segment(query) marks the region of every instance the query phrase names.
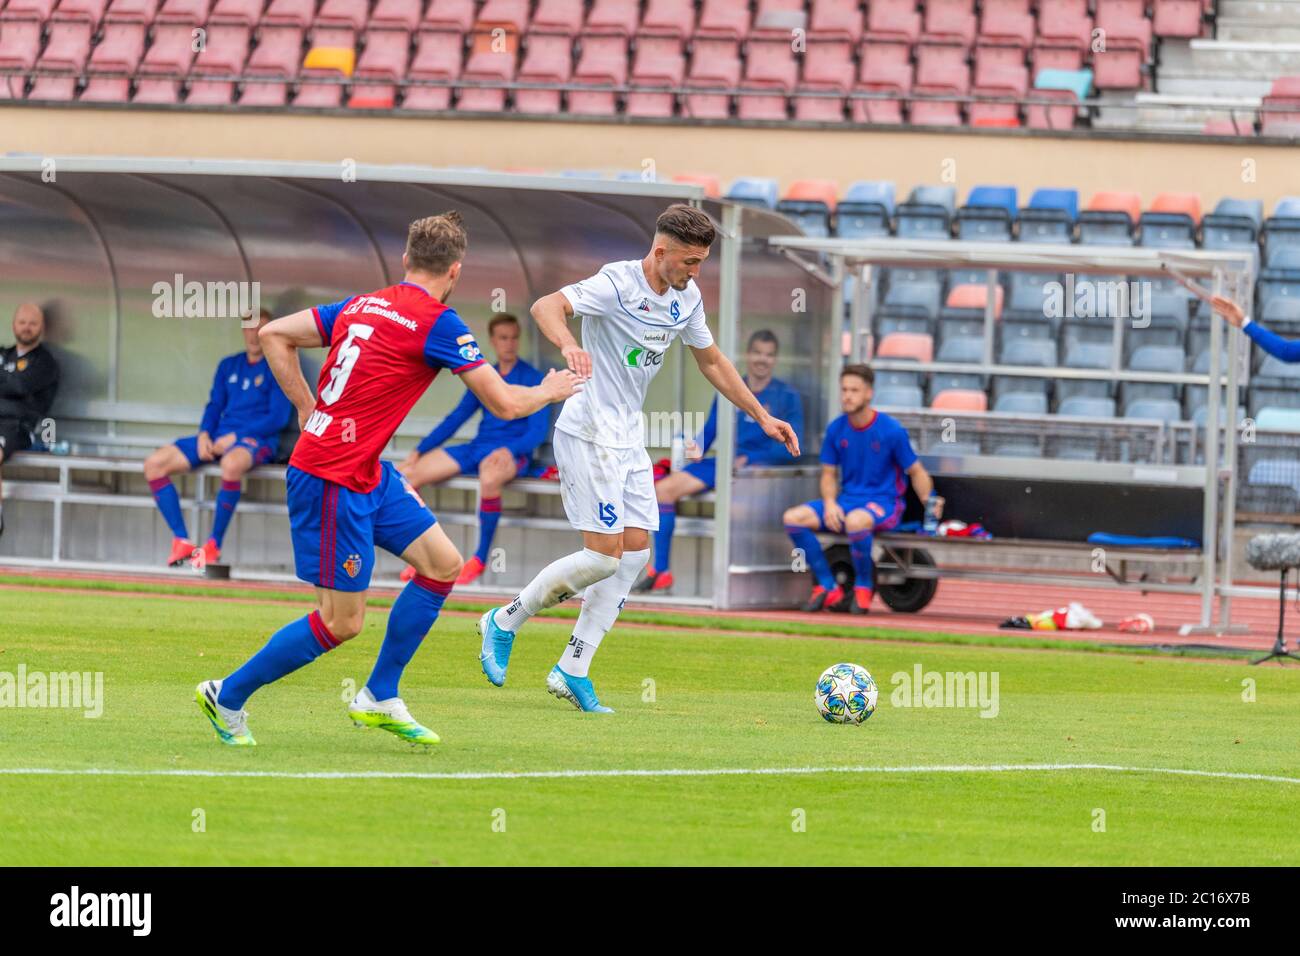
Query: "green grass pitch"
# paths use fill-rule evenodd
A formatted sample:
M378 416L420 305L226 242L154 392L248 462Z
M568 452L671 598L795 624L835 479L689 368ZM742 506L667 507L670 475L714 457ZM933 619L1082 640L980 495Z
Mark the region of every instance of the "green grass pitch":
M545 693L544 677L569 635L565 620L535 619L519 637L506 688L491 688L479 671L473 618L444 614L405 675L401 691L414 714L443 737L442 746L421 752L381 732L354 728L344 714L354 686L364 682L382 636L387 611L373 608L363 635L249 701L257 749L221 747L191 698L199 679L223 676L307 606L124 594L0 591L0 672L100 671L105 684L102 717L70 709L0 707L0 865L228 864L620 864L949 864L1296 865L1300 844L1293 822L1300 807L1300 671L1153 655L870 639L857 622L828 621L827 631L854 639L619 626L606 638L592 675L615 716L583 715ZM978 708L894 706L892 676L923 671L998 674L997 717L981 718ZM881 706L862 727L828 725L818 717L812 699L816 677L841 659L866 665L881 686ZM526 776L563 771L649 771L644 775ZM1149 772L1154 768L1284 778L1258 779ZM88 770L208 772L212 775L89 774ZM1117 769L988 769L1085 764ZM664 771L735 770L735 774L665 775ZM13 773L31 768L77 772L62 775Z

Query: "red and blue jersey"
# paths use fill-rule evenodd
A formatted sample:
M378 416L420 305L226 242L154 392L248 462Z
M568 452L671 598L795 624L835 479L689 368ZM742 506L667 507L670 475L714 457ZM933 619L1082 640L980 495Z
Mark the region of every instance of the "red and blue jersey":
M873 410L871 420L861 428L854 427L847 415L842 415L831 422L827 429L820 456L822 464L840 467L841 494L877 501L904 495L906 487L905 471L917 461L906 430L897 420L886 414Z
M369 493L381 482L379 457L390 438L442 368L459 374L485 363L474 337L457 314L418 285L404 282L369 294L352 297L312 309L323 341L330 349L319 379L316 404L290 459L291 466L360 493Z
M274 438L290 421L292 405L282 391L264 357L256 363L250 363L244 351L223 358L218 364L200 426L200 431L205 432L214 440L233 432L238 438L251 437L265 440Z

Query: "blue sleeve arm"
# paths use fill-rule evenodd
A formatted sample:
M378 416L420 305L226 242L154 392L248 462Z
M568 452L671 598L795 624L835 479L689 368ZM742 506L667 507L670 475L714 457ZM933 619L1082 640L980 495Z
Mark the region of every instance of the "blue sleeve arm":
M261 438L270 438L278 434L288 424L293 408L291 403L280 387L278 381L272 377L269 387L268 402L266 410L262 415L249 421L245 426L245 433Z
M697 440L701 447L701 454L705 453L710 449L716 438L717 426L718 400L716 395L711 405L709 413L702 433Z
M549 404L527 417L527 428L523 434L506 445L515 456L530 455L544 440L550 424L551 408Z
M218 437L214 433L217 428L226 403L225 370L224 362L218 364L215 372L208 402L205 408L199 427L200 432L206 432L212 438Z
M1252 339L1258 346L1271 355L1288 362L1300 362L1300 340L1291 340L1285 339L1265 328L1257 322L1252 321L1244 329L1246 335Z
M467 390L458 404L416 447L420 455L437 448L454 436L457 431L480 407L479 399L471 392Z

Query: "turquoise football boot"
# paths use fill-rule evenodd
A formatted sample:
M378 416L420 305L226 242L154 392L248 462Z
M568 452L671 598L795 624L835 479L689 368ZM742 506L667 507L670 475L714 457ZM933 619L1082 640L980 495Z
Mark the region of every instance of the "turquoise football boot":
M492 684L499 687L504 685L506 678L506 672L515 637L515 632L503 630L495 622L495 613L502 609L492 608L479 619L477 630L482 639L480 661L483 672Z
M560 699L568 701L583 712L614 713L613 709L601 704L597 697L591 680L586 677L576 677L566 674L555 664L547 678L547 691Z

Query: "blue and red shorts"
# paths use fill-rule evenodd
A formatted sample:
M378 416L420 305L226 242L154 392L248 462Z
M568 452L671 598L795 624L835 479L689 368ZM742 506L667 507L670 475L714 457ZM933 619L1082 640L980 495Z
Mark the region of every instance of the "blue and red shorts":
M416 539L436 523L436 519L402 475L388 461L382 461L380 483L369 493L357 492L291 466L286 473L287 497L297 577L321 588L350 592L367 590L375 562L375 545L399 557Z
M851 494L841 494L836 500L846 517L852 510L866 510L874 519L873 531L881 532L891 530L898 525L905 510L906 500L901 496L884 499L873 499L863 496ZM828 531L825 521L823 501L819 499L805 503L817 514L820 524L820 530Z
M716 483L716 457L708 457L685 465L681 470L701 481L705 486L705 490L712 490Z
M503 446L495 442L480 442L475 440L464 444L446 447L442 449L458 463L462 475L477 475L479 466L484 458ZM530 461L530 455L516 455L515 460L518 474L524 474Z
M267 438L259 438L251 436L240 436L227 452L232 451L237 447L246 449L252 457L254 466L273 460L278 449L278 436ZM173 443L187 459L192 470L206 463L200 459L198 453L197 435L181 437ZM218 461L221 456L217 456L213 461Z

